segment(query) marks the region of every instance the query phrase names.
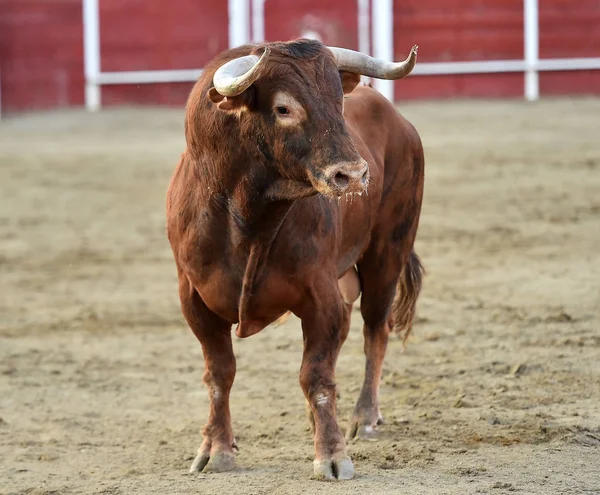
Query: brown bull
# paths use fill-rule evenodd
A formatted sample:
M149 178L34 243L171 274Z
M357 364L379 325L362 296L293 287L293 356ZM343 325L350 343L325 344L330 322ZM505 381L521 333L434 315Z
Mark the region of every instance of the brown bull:
M349 50L329 48L314 40L297 41L240 47L225 52L209 63L189 96L185 120L186 149L174 173L167 195L168 234L178 271L181 308L187 322L202 345L205 362L204 380L209 390L210 409L202 443L190 471L233 469L236 445L231 423L229 396L236 370L230 328L236 323L239 338L256 334L290 310L301 319L305 343L299 380L310 410L316 454L313 471L318 479L350 479L355 472L336 418L335 368L337 356L349 330L351 305L361 295L366 361L365 379L346 437L371 435L381 420L378 397L382 367L390 330L410 331L422 275L421 264L413 249L423 195L424 161L422 145L415 129L373 88L358 85L361 75L398 80L411 72L416 60L416 46L404 63L386 63Z

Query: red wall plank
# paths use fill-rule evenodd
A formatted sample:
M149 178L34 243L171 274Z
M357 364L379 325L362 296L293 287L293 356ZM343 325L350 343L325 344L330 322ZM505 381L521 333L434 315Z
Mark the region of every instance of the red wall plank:
M569 0L546 0L540 3L540 58L568 58L591 57L600 58L600 0L580 0L576 2ZM595 94L600 94L600 71L567 71L563 72L545 72L540 74L540 95Z
M319 34L321 41L326 44L354 49L358 49L358 33L357 0L318 1L314 0L296 0L292 2L288 0L267 0L265 4L265 37L267 41L287 41L301 36L303 31L313 31Z
M521 60L523 56L523 0L395 0L394 5L394 54L396 60L404 60L413 44L419 44L418 63L429 62L488 60ZM499 97L519 96L523 94L523 74L415 76L395 83L395 95L396 99L480 96Z
M198 69L228 46L228 21L227 2L215 2L211 0L178 0L175 4L166 1L128 0L101 0L100 7L102 71L166 70L171 69ZM184 104L194 83L172 84L114 85L102 87L103 106L126 103Z
M397 82L395 90L395 96L398 101L414 99L428 99L462 97L462 98L475 97L504 98L523 97L524 77L522 73L509 73L507 74L484 74L429 76L410 76Z
M600 95L600 70L584 70L582 71L546 72L540 74L540 92L543 96L556 95L571 95L575 94L582 95Z
M600 57L600 0L544 0L539 4L540 22L540 58L595 57Z
M166 69L195 69L200 68L217 54L228 47L228 23L227 2L216 2L212 0L179 0L175 3L167 1L127 0L101 0L100 5L100 19L102 66L103 71L161 70Z
M154 105L181 106L186 103L189 93L193 87L193 83L171 83L167 84L159 83L143 84L137 85L129 84L105 86L102 91L102 104L105 106L112 106L132 104L141 105Z
M394 6L395 56L404 58L413 44L420 45L419 60L425 62L434 62L509 59L523 59L523 0L395 0Z
M84 95L83 56L81 18L81 0L54 0L50 2L42 0L1 0L0 5L0 69L3 111L12 111L55 108L83 104Z

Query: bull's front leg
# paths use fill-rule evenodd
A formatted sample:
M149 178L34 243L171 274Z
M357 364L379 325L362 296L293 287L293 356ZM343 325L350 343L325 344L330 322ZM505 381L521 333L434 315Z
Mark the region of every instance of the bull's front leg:
M302 316L302 324L304 339L304 350L300 374L300 383L310 409L314 423L314 443L315 449L314 474L317 479L351 479L354 475L353 465L347 453L346 444L337 422L336 409L335 365L344 335L346 322L345 308L334 281L331 287L314 295L306 306Z
M190 473L204 471L229 471L235 467L235 459L234 448L237 449L232 429L229 402L230 391L235 377L236 365L232 344L231 325L224 321L208 309L195 289L184 276L180 283L180 295L182 311L189 325L201 344L205 363L204 381L208 389L210 404L208 420L203 430L203 441L191 466Z

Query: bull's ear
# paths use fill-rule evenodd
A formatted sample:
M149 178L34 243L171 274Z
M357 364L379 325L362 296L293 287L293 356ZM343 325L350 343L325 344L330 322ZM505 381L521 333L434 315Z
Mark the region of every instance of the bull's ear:
M344 94L348 94L352 92L357 85L358 85L360 81L361 75L344 71L339 71L340 76L343 90Z
M236 112L242 110L249 105L248 97L249 99L248 90L237 96L231 97L226 97L217 92L218 91L212 86L207 93L208 97L220 110L230 112Z

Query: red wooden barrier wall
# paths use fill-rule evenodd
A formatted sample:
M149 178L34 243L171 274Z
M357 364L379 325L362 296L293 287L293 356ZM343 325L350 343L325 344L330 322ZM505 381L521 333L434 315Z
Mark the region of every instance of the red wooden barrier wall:
M265 5L265 38L269 41L286 40L301 36L304 31L312 31L318 33L325 44L346 47L352 49L358 49L358 17L356 0L348 0L326 1L304 0L266 0Z
M0 78L2 111L10 111L53 108L83 104L84 97L83 50L83 36L81 24L81 0L0 0Z
M163 70L170 69L198 69L228 47L228 14L226 1L202 0L153 1L143 0L100 0L101 70L107 71ZM192 83L170 84L116 85L102 87L102 105L135 103L181 104L186 101Z
M418 62L482 61L487 60L523 60L523 0L394 0L394 25L395 29L394 48L396 58L400 60L404 58L413 44L420 45ZM421 97L464 97L468 96L507 97L518 97L523 95L524 76L519 73L496 74L429 76L410 77L395 84L395 94L397 99Z
M540 5L540 58L593 57L600 57L600 0L541 0ZM600 94L600 70L594 71L550 72L540 73L540 91L542 95L558 95L584 93Z
M0 0L0 79L3 112L82 105L84 97L82 12L81 0ZM211 0L179 0L175 2L155 0L100 0L100 11L102 70L115 71L200 68L206 61L227 47L228 32L227 2ZM419 62L507 59L523 59L523 9L522 0L394 0L395 55L397 59L404 58L412 44L419 43ZM297 38L305 29L318 32L325 43L358 49L356 1L351 0L267 0L265 4L265 33L268 40ZM575 57L600 57L600 0L542 0L540 4L540 54L542 58ZM523 97L523 74L429 76L412 76L395 84L397 99L453 97ZM131 103L162 104L183 104L192 83L103 86L102 99L104 105ZM540 73L541 95L584 93L600 94L600 70Z

